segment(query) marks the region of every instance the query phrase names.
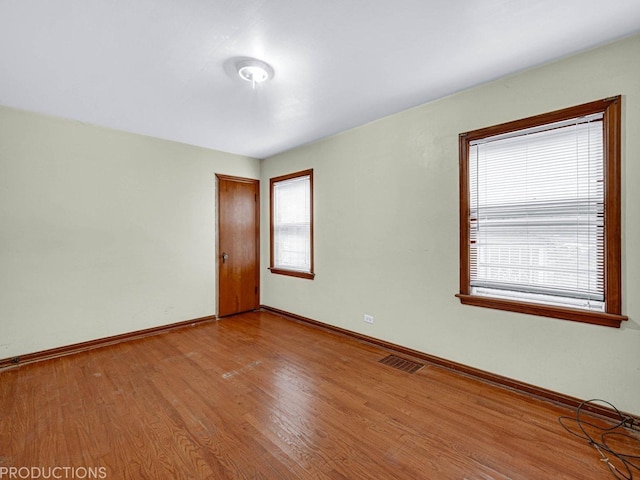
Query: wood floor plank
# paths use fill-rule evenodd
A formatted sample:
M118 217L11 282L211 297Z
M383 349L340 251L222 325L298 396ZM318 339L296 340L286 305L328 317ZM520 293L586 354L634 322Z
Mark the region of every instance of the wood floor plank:
M267 312L254 312L38 363L0 371L0 467L105 467L108 478L129 479L398 479L608 479L612 476L593 448L565 432L556 419L573 411L429 364L412 374L378 363L389 351Z

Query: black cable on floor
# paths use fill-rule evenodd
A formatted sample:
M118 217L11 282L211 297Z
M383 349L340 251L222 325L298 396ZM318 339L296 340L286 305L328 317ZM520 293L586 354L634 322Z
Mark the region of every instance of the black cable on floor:
M640 425L636 420L630 417L626 417L613 405L605 400L593 399L581 403L577 409L575 417L561 416L559 422L567 432L586 441L596 449L601 456L601 460L605 463L616 478L623 480L633 480L635 472L640 474L640 433L636 435L629 434L629 430L640 432ZM583 412L589 405L597 402L604 404L611 408L616 414L617 418L608 426L597 425L584 419ZM634 454L617 451L611 445L613 439L622 440L633 445ZM577 427L579 431L571 430L570 425ZM592 430L591 434L586 430Z

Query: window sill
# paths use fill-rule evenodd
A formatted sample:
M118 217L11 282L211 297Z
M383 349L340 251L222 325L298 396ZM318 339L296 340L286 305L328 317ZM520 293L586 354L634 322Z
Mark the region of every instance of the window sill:
M271 273L307 279L313 280L315 276L315 273L304 272L289 270L274 268L269 268Z
M456 294L455 296L459 298L462 304L515 312L561 319L585 323L605 326L619 328L622 321L628 320L628 316L599 312L586 311L575 309L528 303L464 294Z

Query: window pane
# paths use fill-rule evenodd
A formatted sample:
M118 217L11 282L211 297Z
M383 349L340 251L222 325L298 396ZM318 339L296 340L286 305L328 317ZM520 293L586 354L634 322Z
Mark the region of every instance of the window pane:
M569 122L548 125L545 131L538 128L485 139L471 144L469 154L470 216L470 276L472 294L600 311L604 311L604 212L603 123L601 114L587 118L579 118Z
M310 174L273 183L273 190L273 268L306 272L311 272L311 183Z

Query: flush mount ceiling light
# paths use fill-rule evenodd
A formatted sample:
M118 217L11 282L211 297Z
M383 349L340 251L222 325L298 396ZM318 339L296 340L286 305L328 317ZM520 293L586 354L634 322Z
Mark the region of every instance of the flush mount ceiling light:
M260 60L247 58L240 61L236 64L238 74L242 79L252 83L253 88L255 89L256 84L262 83L273 77L274 73L272 67Z

